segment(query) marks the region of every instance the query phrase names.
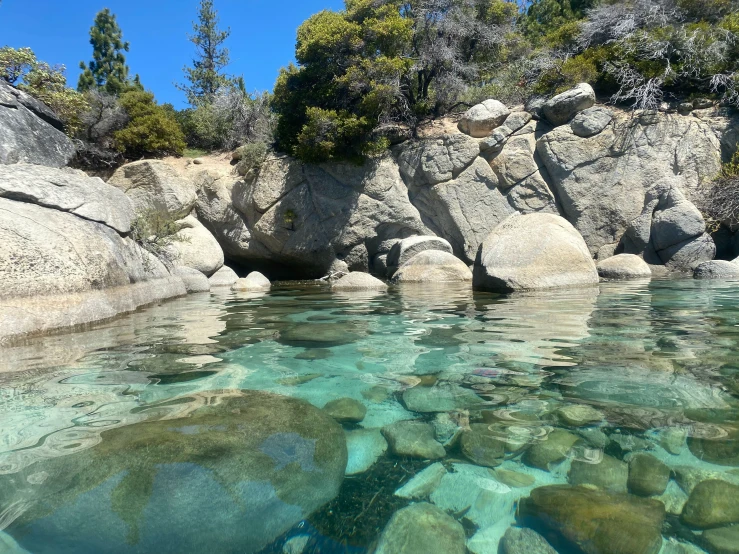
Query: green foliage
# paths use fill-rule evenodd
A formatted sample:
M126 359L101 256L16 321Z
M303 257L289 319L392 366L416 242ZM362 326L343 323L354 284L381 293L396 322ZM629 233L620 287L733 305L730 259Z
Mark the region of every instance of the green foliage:
M9 47L2 47L0 51L0 77L44 103L52 109L63 123L68 134L74 136L81 128L81 116L88 108L88 103L84 96L72 89L68 88L65 74L66 68L62 65L52 66L45 62L38 61L33 51L29 48L14 49Z
M132 223L131 238L146 251L152 254L165 263L170 264L174 261L170 247L176 243L189 242L189 238L178 235L181 227L174 217L165 212L155 209L151 209L139 215ZM144 258L144 268L150 270L150 262L148 258Z
M8 46L0 48L0 77L11 84L14 84L31 70L37 63L36 54L29 48L14 49Z
M129 52L129 43L123 41L122 32L116 20L116 16L106 8L97 14L93 25L90 30L90 43L93 48L93 58L87 65L82 61L79 66L83 70L78 83L78 91L85 92L95 88L103 90L110 94L119 96L129 88L129 69L125 62L124 52ZM138 76L134 83L138 85Z
M242 176L248 175L251 171L259 168L266 158L268 151L268 147L265 143L259 142L253 142L245 145L239 148L236 153L236 157L238 160L236 167L237 172Z
M194 34L189 36L189 40L195 45L196 55L191 67L184 67L185 79L190 83L179 87L186 93L191 105L198 106L204 101L209 101L218 90L232 82L230 78L222 72L229 63L229 50L222 45L230 35L230 28L223 31L219 29L219 17L212 0L201 0L198 11L198 21L192 23Z
M173 109L158 105L152 93L134 89L124 93L119 102L130 118L128 125L114 134L117 149L122 152L130 159L141 157L158 157L166 155L181 155L186 147L184 135L178 123L173 114Z
M457 104L469 86L485 79L505 56L506 44L517 10L515 3L504 0L345 0L345 10L339 12L323 11L309 18L298 30L296 50L297 66L291 65L281 71L274 89L273 107L279 116L275 137L280 148L307 161L317 162L335 159L357 160L385 149L389 141L375 137L373 131L385 124L401 124L412 128L423 118L442 115Z
M532 0L526 12L521 18L520 24L523 33L535 42L551 46L557 46L572 42L567 40L568 36L571 40L573 30L577 28L576 22L584 16L587 9L591 8L596 4L596 0Z

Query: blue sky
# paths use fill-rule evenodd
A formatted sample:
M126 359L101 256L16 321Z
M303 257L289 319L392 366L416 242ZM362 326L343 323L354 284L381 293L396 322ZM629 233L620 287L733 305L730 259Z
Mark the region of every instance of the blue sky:
M0 46L31 47L40 59L49 63L66 65L69 84L75 88L79 73L78 62L90 59L89 31L96 13L107 6L117 15L125 39L132 45L126 60L132 72L140 75L144 85L155 93L159 102L170 102L179 108L185 105L184 97L172 84L182 80L182 67L191 61L194 47L186 37L196 16L198 0L3 0L0 4ZM243 74L249 90L271 90L280 67L293 60L296 28L309 16L323 9L342 9L344 0L214 0L224 26L230 26L232 34L227 44L231 51L232 64L227 70L234 75Z

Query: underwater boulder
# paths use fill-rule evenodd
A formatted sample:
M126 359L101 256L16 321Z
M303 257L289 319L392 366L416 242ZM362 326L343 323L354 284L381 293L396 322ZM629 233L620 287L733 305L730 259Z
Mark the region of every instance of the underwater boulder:
M67 456L61 455L36 462L17 473L0 475L0 513L16 505L25 508L6 531L34 554L73 552L137 553L144 552L257 552L336 496L343 479L348 457L343 429L324 412L303 401L259 391L217 391L178 398L142 409L150 415L147 421L105 431L99 444Z

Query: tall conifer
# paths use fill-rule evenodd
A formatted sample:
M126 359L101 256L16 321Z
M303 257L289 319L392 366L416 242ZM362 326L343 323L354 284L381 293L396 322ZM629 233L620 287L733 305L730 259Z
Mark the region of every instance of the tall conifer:
M129 43L123 41L123 34L116 20L116 16L106 8L97 14L93 25L90 30L90 43L93 48L93 58L87 65L82 61L79 66L84 70L79 79L78 90L83 92L96 88L117 96L126 90L129 85L129 69L125 62L124 52L129 52Z

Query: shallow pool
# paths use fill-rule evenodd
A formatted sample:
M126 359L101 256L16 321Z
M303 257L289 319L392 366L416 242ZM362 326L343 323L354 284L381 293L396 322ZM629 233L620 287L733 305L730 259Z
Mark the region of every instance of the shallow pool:
M379 296L333 294L319 285L286 283L266 295L218 293L189 296L82 330L33 339L0 349L0 552L61 553L218 552L323 553L372 551L393 514L416 502L444 512L459 525L438 543L438 552L454 551L457 528L471 553L520 552L502 538L511 526L535 529L560 553L716 552L715 529L734 537L739 513L739 441L739 283L656 280L651 282L605 283L597 289L500 296L447 287L439 289L400 288ZM401 547L384 537L381 552L416 552L412 545Z

